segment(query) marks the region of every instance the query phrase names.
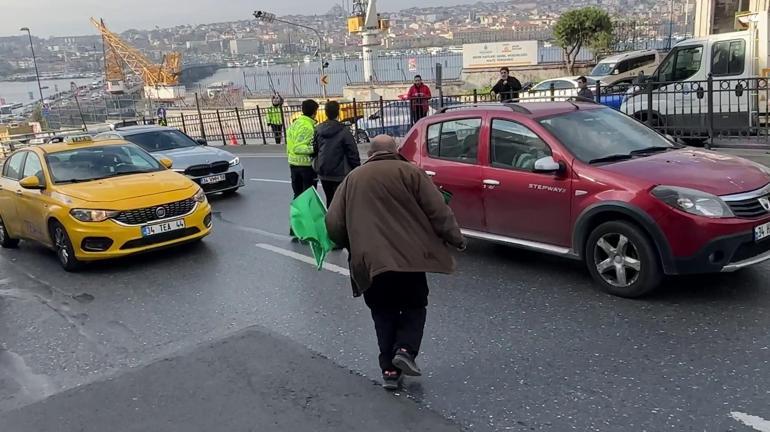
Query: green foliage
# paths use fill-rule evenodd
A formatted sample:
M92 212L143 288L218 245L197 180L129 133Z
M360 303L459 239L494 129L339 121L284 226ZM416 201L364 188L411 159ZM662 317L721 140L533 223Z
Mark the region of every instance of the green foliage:
M587 7L569 11L562 15L554 28L554 37L557 44L563 48L569 72L573 74L575 58L582 47L591 47L595 49L601 49L607 47L612 39L613 24L608 13L596 7Z

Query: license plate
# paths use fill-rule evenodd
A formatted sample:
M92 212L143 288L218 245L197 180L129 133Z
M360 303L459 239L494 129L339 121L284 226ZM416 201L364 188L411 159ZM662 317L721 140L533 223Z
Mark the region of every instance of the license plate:
M205 185L206 184L211 184L225 181L227 177L223 174L219 174L221 175L216 175L202 178L201 180L201 184Z
M185 224L184 220L177 220L156 224L143 226L141 229L143 236L149 236L168 232L185 228Z
M755 241L759 241L764 239L770 237L770 222L762 225L760 225L754 228L754 233Z

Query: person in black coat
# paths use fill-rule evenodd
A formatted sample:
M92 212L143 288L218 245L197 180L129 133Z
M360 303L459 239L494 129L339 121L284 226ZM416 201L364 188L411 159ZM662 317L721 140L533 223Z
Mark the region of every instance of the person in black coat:
M519 100L519 92L522 88L521 84L518 79L510 75L509 67L502 67L500 70L500 79L491 90L498 96L501 102L508 100Z
M341 106L335 101L331 101L325 104L326 121L316 126L313 143L316 157L314 161L313 166L321 181L326 198L328 207L331 203L338 186L344 180L348 173L361 164L358 147L349 128L338 121Z

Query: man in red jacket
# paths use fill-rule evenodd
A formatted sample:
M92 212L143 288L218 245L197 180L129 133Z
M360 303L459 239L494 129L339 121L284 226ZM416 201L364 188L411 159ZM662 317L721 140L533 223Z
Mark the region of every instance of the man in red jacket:
M429 108L429 101L432 96L429 88L423 84L422 79L420 75L416 75L414 79L414 84L410 88L408 92L407 97L410 102L411 123L414 124L427 115Z

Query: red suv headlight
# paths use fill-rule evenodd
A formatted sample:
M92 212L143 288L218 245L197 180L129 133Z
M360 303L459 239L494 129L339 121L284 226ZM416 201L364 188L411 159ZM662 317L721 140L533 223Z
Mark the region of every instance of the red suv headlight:
M651 191L652 195L672 207L691 214L713 218L725 218L734 217L733 212L725 202L717 196L704 192L692 189L672 186L658 186Z

